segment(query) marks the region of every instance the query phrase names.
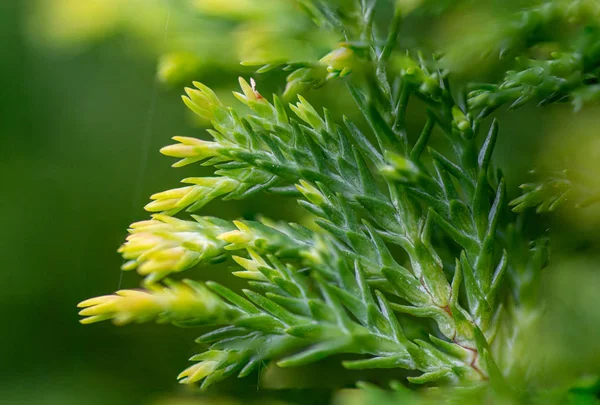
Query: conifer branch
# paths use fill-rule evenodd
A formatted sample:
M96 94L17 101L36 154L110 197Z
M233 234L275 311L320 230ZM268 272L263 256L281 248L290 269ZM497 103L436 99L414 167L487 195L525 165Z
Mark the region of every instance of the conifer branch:
M199 164L215 168L213 176L185 178L184 186L153 195L145 210L154 213L151 220L134 223L120 252L127 261L123 268L145 275L145 291L127 290L81 302L84 323L112 320L116 323L157 321L186 326L212 326L198 341L209 348L191 359L195 363L180 374L179 381L207 387L230 376L246 376L264 362L274 361L281 367L300 366L339 354L348 369L399 368L419 372L407 380L414 384L488 387L512 396L506 377L514 378L526 328L540 320L540 278L547 261L547 240L542 236L531 242L523 231L522 218L513 214L529 207L552 212L578 186L565 172L547 181L523 186L525 194L508 204L504 176L491 162L500 127L495 120L488 126L484 119L503 104L517 107L534 100L544 103L568 99L578 105L596 98L600 51L597 28L586 29L570 48L545 60L524 60L522 69L507 72L501 84L468 85L468 89L451 86L452 70L443 56L399 50L398 36L405 17L413 11L397 1L383 35L375 20L376 0L358 0L348 3L300 0L301 7L322 28L338 34L343 41L318 61L265 62L257 72L263 73L280 66L290 72L283 97L264 98L253 81L239 80L241 91L233 95L252 111L244 115L225 105L209 87L195 81L182 100L191 111L212 124L211 140L175 136L176 144L160 149L163 154L178 159L174 167ZM185 211L195 213L214 200L243 199L261 192L292 196L312 217L317 227L311 230L292 223L267 221L233 221L192 215L193 221L173 217ZM327 109L318 112L301 94L293 104L285 105L292 96L344 76L351 96L367 125L361 127L346 116L338 123ZM557 18L581 13L580 7L557 0L521 12L519 23L499 34L512 40L494 44L494 53L519 52L519 39ZM172 281L180 271L229 259L235 263L234 275L246 281L248 288L237 293L215 282ZM429 107L422 130L412 135L406 122L407 107L417 99ZM432 321L423 327L427 339L411 337L401 326L410 317ZM450 150L435 150L431 139L442 135Z

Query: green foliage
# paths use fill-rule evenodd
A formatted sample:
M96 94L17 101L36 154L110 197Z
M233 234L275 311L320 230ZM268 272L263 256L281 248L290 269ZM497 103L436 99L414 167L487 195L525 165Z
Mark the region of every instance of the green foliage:
M552 212L568 201L572 203L578 208L583 208L592 204L598 201L599 197L591 183L590 179L580 173L576 173L572 171L563 170L559 172L549 174L542 179L538 181L521 185L524 194L510 202L514 212L521 212L529 208L536 207L536 213Z
M491 161L500 134L499 124L485 118L505 103L515 108L533 100L545 103L570 99L577 107L595 97L600 64L597 26L585 28L570 51L553 52L548 60L518 60L519 69L506 72L501 84L453 81L452 52L427 55L425 48L407 49L397 41L407 5L400 1L384 24L374 18L385 2L363 0L354 2L300 1L301 8L329 35L338 36L342 44L318 61L258 58L247 65L260 65L259 74L281 67L289 72L284 99L334 80L345 80L348 92L365 122L357 122L346 116L337 119L326 109L320 111L301 95L296 104L286 105L278 95L268 99L259 92L253 80L240 79L241 93L233 94L247 109L228 107L208 86L195 82L182 99L192 112L212 124L211 141L175 136L176 144L161 149L163 154L180 159L173 167L199 164L214 168L214 176L185 178L186 186L155 194L146 207L153 219L132 224L128 241L119 249L127 261L122 269L139 271L147 291L126 291L81 302L84 324L113 318L117 323L157 321L187 326L211 326L210 331L197 338L207 349L190 359L196 363L180 374L180 381L206 387L232 376L245 377L268 361L283 367L303 366L336 355L347 369L405 369L409 386L444 386L445 399L467 398L474 401L523 401L544 396L543 382L522 370L523 337L529 325L538 321L545 304L540 298L541 275L547 261L548 242L542 235L527 235L522 219L510 213L504 175ZM183 211L196 212L215 200L246 199L261 192L296 198L315 225L309 228L293 223L268 221L234 221L193 215L193 221L173 217ZM539 211L551 211L564 201L572 183L564 177L546 183L524 186L525 194L511 203L517 212L536 205ZM207 265L231 258L237 265L233 274L247 281L248 288L239 292L214 282L172 281L177 274L200 264ZM554 22L566 4L552 1L527 12L523 27L500 33L513 39ZM417 134L406 125L407 108L415 102L427 105L427 120ZM391 395L391 403L429 403L427 399L403 390L396 396L365 388L369 396ZM407 332L407 324L419 323L420 337ZM520 48L513 42L502 44L501 54ZM564 389L554 399L571 395ZM416 13L420 6L417 1L409 11Z

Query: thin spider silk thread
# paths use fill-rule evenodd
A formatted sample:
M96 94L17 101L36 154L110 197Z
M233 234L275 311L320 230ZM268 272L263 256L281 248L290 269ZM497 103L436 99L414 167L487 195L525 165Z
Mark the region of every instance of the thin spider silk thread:
M146 175L149 155L153 137L153 128L159 83L156 77L153 82L150 100L150 104L148 108L147 118L142 141L142 151L136 177L136 183L133 195L130 217L133 221L135 217L136 210L142 197L142 193ZM163 42L165 46L168 36L171 9L167 4L167 12L164 31ZM121 268L119 277L118 288L116 289L121 289L124 270Z

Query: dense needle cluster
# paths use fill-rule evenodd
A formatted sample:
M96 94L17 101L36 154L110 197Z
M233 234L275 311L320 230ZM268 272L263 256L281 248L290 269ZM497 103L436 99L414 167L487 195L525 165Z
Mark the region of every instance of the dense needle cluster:
M445 68L444 56L409 52L399 49L397 37L406 2L399 1L386 35L378 34L373 22L377 1L361 0L350 13L327 2L299 1L322 29L338 33L345 42L313 64L265 64L260 73L282 66L291 71L284 98L348 75L347 89L368 125L360 125L347 118L336 121L327 109L318 112L303 96L289 106L276 95L269 99L258 92L255 82L240 79L241 91L234 96L252 111L246 115L223 103L209 87L196 81L182 99L189 109L212 124L211 140L175 136L176 143L160 151L178 160L173 166L199 165L214 167L214 176L183 179L184 186L155 194L146 208L153 218L131 225L126 243L118 250L126 260L123 270L135 270L144 277L144 290L126 290L81 302L84 324L110 319L118 323L157 321L189 326L214 326L197 340L208 349L190 359L195 363L180 374L180 381L205 387L231 376L246 376L270 360L282 367L302 366L334 355L347 356L342 365L351 369L380 368L410 370L409 383L466 387L491 387L508 395L510 383L528 376L519 362L524 330L536 321L544 306L539 300L539 276L547 260L547 241L543 238L530 240L522 233L523 222L509 210L503 173L491 163L500 125L485 118L505 103L514 108L532 100L545 103L569 99L578 106L597 97L600 53L598 29L586 29L569 52L554 52L548 60L519 60L520 69L507 72L501 84L474 84L451 86L452 71ZM293 197L311 216L316 226L309 229L294 223L268 221L233 221L194 214L215 199L243 199L259 193L272 193ZM525 185L526 194L511 203L518 212L534 205L540 211L552 211L562 202L572 183L563 175L550 183ZM237 293L215 282L177 281L179 274L193 267L230 259L236 268L233 274L247 281L247 288ZM416 99L427 104L427 119L419 134L409 133L406 124L407 106ZM540 26L557 18L557 11L531 9ZM408 333L403 325L420 318L423 334ZM443 137L450 147L437 151L431 144L432 137ZM525 26L510 35L530 35ZM511 44L504 43L503 53L512 51Z

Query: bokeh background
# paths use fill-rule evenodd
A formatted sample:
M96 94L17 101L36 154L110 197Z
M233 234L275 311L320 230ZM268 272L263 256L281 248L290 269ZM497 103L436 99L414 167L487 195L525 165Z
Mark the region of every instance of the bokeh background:
M105 323L82 327L78 322L76 304L83 299L138 285L137 275L119 271L122 260L116 252L130 223L148 217L142 208L152 193L175 187L181 178L204 171L196 167L170 170L171 160L157 153L175 135L202 136L202 124L193 120L179 99L184 85L195 79L211 85L229 102L238 75L250 76L254 69L240 66L237 61L268 58L270 54L294 48L300 57L317 59L325 54L333 39L314 34L304 20L288 15L285 7L269 12L248 6L251 2L198 1L194 13L179 9L178 2L151 0L1 0L0 5L0 235L1 269L0 404L184 404L196 398L194 393L178 385L175 378L198 348L192 343L201 331L153 325L115 326ZM536 219L534 224L552 237L552 263L547 272L544 292L551 302L542 328L531 332L535 347L548 358L543 372L564 377L600 371L600 273L598 268L600 210L594 206L581 211L570 208ZM501 136L495 159L507 176L513 198L519 184L532 180L527 171L535 167L558 169L572 167L592 173L600 173L600 108L591 106L574 116L569 105L544 108L526 107L514 113L500 112ZM229 382L217 389L233 398L261 398L264 385L283 389L271 398L312 403L327 403L330 388L343 388L357 377L342 374L332 362L288 374L269 369L242 382ZM251 218L261 211L275 218L303 219L293 200L260 197L241 202L212 202L202 214ZM339 84L333 83L306 95L314 104L327 104L335 115L357 115ZM276 71L256 78L263 93L283 92L286 75ZM200 279L212 278L232 283L225 266L187 274ZM463 21L460 13L438 25L437 35L442 36ZM422 122L422 108L416 105L409 124L417 131ZM287 42L270 42L284 27L296 35ZM315 44L311 47L298 46L298 36ZM277 24L265 25L265 19L278 15ZM301 392L287 392L290 386L300 386Z

